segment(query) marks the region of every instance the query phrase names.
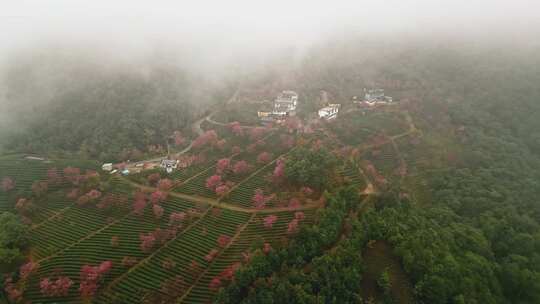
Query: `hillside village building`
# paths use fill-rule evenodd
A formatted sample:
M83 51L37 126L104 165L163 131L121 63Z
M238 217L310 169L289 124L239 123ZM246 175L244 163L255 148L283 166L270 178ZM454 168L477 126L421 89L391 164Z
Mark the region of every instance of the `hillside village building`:
M258 117L263 121L273 121L277 119L281 119L288 116L292 116L296 115L296 110L298 102L298 95L296 92L289 90L285 90L277 96L274 101L273 106L271 110L263 111L258 111Z
M318 112L318 114L319 118L329 120L336 118L339 111L340 105L341 104L328 104L328 106L321 108Z
M173 170L177 168L178 164L178 160L164 159L161 162L160 167L164 168L165 169L167 173L172 173Z
M388 104L392 103L393 101L392 97L388 96L385 95L384 89L365 89L364 87L364 97L362 101L361 102L357 96L353 96L353 102L360 105L366 105L370 106Z

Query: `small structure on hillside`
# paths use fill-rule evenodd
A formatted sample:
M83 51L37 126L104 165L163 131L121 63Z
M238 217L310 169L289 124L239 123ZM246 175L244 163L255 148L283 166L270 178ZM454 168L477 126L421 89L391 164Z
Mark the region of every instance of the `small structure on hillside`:
M173 170L177 168L178 164L178 160L167 159L163 159L160 164L160 168L161 167L165 169L167 173L172 173Z
M113 170L113 164L111 163L104 163L101 168L102 168L103 171L109 171L109 172Z
M389 104L393 102L393 101L392 97L388 96L385 95L384 89L376 88L378 89L368 89L364 88L364 96L363 100L360 100L357 96L353 96L353 103L361 105L365 105L369 106Z
M318 112L318 114L319 118L327 120L330 120L336 118L339 111L340 106L342 106L339 104L329 104L325 107L321 108Z
M273 113L276 115L281 115L290 116L294 115L297 107L298 98L298 94L295 92L290 90L286 90L279 94L274 101L274 108Z
M269 122L283 119L289 116L295 116L298 103L298 95L296 92L289 90L285 90L278 95L274 101L271 109L263 110L257 112L258 116L260 120Z

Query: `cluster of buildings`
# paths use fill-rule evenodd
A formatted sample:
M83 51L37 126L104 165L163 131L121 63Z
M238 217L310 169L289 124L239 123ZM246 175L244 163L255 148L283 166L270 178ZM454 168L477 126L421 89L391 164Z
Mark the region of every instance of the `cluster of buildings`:
M287 117L296 115L296 112L298 100L298 94L294 91L289 90L285 90L280 93L276 98L273 103L272 109L265 111L258 111L258 116L260 120L265 121L277 121L285 119Z
M385 95L384 89L364 89L364 97L365 98L361 99L357 96L352 96L352 102L360 106L368 106L385 105L393 103L392 97Z

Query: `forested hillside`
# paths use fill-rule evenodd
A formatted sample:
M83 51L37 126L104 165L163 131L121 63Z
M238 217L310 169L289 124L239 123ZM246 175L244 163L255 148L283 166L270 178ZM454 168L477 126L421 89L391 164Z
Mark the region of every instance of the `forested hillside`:
M540 299L540 157L538 146L540 114L540 59L538 46L524 44L511 48L498 45L471 45L458 47L449 43L439 44L390 43L367 41L341 41L315 50L293 75L297 88L310 103L304 107L317 109L319 90L326 90L338 102L348 103L352 95L360 95L364 87L383 87L399 100L412 116L422 134L419 138L399 140L397 144L408 165L408 177L392 183L372 210L355 220L352 241L384 240L390 242L414 285L414 292L419 302L427 303L538 303ZM342 249L314 256L306 254L303 262L269 260L273 271L264 266L245 269L240 282L225 289L220 300L234 302L241 297L247 304L289 297L298 303L305 301L351 302L355 295L342 292L328 294L327 290L351 290L351 284L360 290L358 275L365 266L358 260L356 268L342 262L351 257ZM325 259L334 267L330 273L322 263ZM402 301L391 297L388 292L384 301ZM319 279L319 272L324 272L325 280Z
M16 57L4 72L4 106L6 114L3 124L9 131L2 132L7 138L4 146L13 151L31 153L60 155L70 153L83 158L117 161L131 159L140 159L145 155L163 155L168 137L179 130L185 138L190 136L190 124L209 103L229 97L230 92L221 85L217 86L198 73L174 63L166 64L139 62L126 62L98 56L92 57L79 54L56 54L52 51L38 56L27 54Z

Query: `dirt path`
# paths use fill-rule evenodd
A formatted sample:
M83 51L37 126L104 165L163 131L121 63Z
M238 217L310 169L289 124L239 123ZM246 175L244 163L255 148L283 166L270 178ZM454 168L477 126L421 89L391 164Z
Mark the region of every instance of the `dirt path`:
M175 192L169 192L169 196L178 198L192 202L206 204L224 209L240 212L251 213L258 213L262 214L279 212L286 211L294 211L309 210L314 209L320 207L320 202L316 201L312 201L312 202L296 208L286 207L268 207L264 209L247 208L238 206L234 204L222 202L216 199L204 197L196 195L191 195ZM148 186L136 183L124 177L119 177L126 182L135 187L148 191L152 192L158 190L158 188Z

